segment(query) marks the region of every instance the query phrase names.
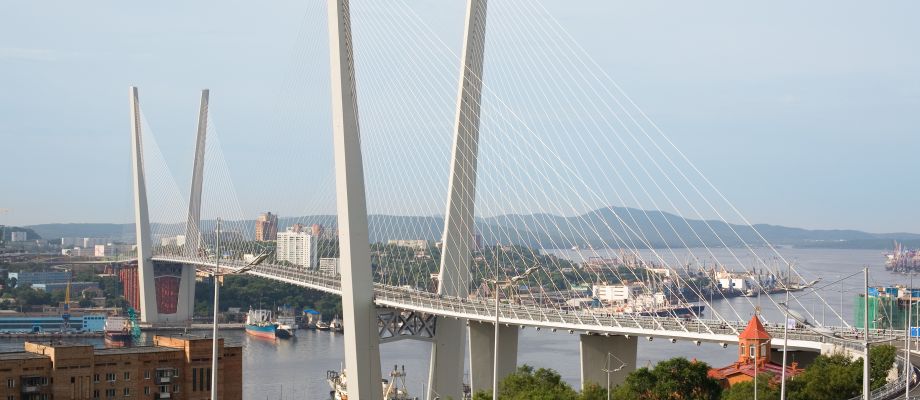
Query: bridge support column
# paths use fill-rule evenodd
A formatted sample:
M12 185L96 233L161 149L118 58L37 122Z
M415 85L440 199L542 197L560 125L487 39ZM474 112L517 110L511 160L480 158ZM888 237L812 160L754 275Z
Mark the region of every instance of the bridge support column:
M146 190L143 155L143 146L142 127L137 88L132 86L129 90L129 98L131 114L132 144L132 168L134 195L134 202L138 272L139 305L142 322L158 322L159 318L157 306L154 276L154 264L151 259L152 251L151 235Z
M473 322L469 323L470 363L471 388L473 393L482 390L491 391L493 385L494 339L494 323L486 323ZM521 327L500 325L499 332L498 381L500 381L517 369L518 338Z
M349 5L349 0L327 0L329 37L333 140L335 164L343 315L345 327L345 362L348 373L348 398L376 400L382 399L379 341L376 323L377 318L370 258L368 225L358 116Z
M591 335L580 334L581 375L582 389L591 383L606 386L608 373L603 369L614 370L620 367L618 371L610 372L610 381L611 387L624 382L628 374L636 369L637 351L638 341L636 337Z
M185 242L184 249L186 257L197 257L199 248L200 228L200 216L207 128L208 124L209 90L203 89L201 95L194 161L187 222L185 233ZM196 269L194 265L183 265L181 274L178 303L175 318L179 321L190 320L193 316L194 308Z

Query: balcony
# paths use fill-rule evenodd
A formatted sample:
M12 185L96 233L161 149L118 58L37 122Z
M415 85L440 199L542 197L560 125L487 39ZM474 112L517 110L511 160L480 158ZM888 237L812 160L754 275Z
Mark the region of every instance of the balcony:
M166 392L162 392L160 393L156 393L154 397L156 399L170 399L171 397L171 393Z
M158 376L157 378L156 376L155 382L158 384L167 384L171 382L172 377L170 376Z

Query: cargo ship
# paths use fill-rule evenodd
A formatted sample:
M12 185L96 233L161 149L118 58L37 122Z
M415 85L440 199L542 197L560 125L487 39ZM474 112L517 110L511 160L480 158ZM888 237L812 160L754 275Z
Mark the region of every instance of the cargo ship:
M127 347L133 345L133 335L129 318L119 317L108 317L106 321L104 335L104 340L106 347Z
M892 252L885 255L886 259L885 268L889 271L903 273L907 273L920 272L920 249L908 250L903 248L899 242L894 242L894 249Z
M274 340L276 337L277 326L271 321L272 312L270 310L258 309L254 310L250 309L247 315L245 326L246 333L253 336Z

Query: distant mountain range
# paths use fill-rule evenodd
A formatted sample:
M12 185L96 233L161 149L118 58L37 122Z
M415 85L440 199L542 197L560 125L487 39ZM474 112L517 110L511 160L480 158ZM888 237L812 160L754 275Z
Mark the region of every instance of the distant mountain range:
M764 224L751 226L725 223L721 221L691 219L664 212L618 207L607 207L577 216L568 217L546 214L512 214L477 219L477 228L483 243L511 243L552 248L588 247L601 248L608 247L653 248L670 247L738 247L747 244L757 248L766 244L764 240L775 245L822 248L853 248L876 249L890 248L895 239L910 247L920 247L920 234L906 233L870 233L854 230L812 230ZM443 230L443 218L439 216L405 216L369 215L370 237L374 242L392 239L413 239L440 240ZM74 237L96 237L121 238L126 241L133 241L134 231L133 224L46 224L26 226L45 238ZM328 228L335 226L335 217L330 215L279 218L280 229L295 223L309 224L318 223ZM231 230L244 228L250 233L255 220L227 221L225 229ZM155 226L153 230L181 232L180 225ZM214 229L214 221L203 221L202 230Z

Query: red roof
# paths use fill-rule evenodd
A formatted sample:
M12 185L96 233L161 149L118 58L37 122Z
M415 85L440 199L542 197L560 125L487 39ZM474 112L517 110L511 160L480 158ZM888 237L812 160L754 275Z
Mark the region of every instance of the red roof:
M756 313L751 319L748 324L745 330L739 335L739 339L771 339L771 336L763 326L759 319L758 315Z

